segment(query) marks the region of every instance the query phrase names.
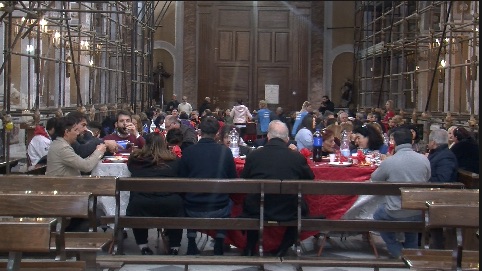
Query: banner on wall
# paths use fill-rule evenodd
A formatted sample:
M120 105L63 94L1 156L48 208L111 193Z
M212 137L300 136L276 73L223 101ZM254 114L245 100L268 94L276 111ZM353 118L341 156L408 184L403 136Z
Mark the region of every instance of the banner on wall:
M268 104L278 104L279 102L279 85L265 84L265 99Z

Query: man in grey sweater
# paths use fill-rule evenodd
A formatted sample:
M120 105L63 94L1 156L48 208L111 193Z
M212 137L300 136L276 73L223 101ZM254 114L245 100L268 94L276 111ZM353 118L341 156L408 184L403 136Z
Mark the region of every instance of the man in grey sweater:
M371 182L402 182L417 183L428 182L431 176L431 170L430 163L427 157L412 150L412 144L411 146L412 136L410 130L406 128L400 127L393 131L391 134L395 142L395 154L385 159L376 170L371 174ZM385 201L375 212L373 216L374 220L409 221L422 221L422 212L417 210L401 210L401 200L400 196L386 196ZM393 232L379 232L387 247L388 251L392 257L399 258L401 253L402 248L418 248L418 233L406 233L399 235Z

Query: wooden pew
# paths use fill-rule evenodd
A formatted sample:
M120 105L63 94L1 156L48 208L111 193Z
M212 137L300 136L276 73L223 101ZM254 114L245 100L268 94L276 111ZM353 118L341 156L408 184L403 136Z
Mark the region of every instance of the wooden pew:
M65 262L66 258L65 243L65 229L67 221L67 217L74 217L87 218L89 215L89 207L92 199L89 193L67 194L63 194L48 192L18 191L20 192L0 192L0 216L12 216L0 219L0 251L9 252L9 260L5 263L0 263L0 268L5 268L8 270L19 270L22 266L21 261L23 252L42 252L46 253L54 250L56 255L56 260L65 261L61 265L67 268L78 268L85 265L86 262L69 264L71 262ZM56 264L52 263L47 268L46 261L38 261L38 262L26 264L32 268L44 268L44 270L48 270Z
M433 204L446 203L456 204L479 203L479 190L466 189L428 188L400 188L402 204L402 209L419 210L423 211L426 222L428 219L428 208L427 201ZM425 248L428 248L429 243L427 240L428 234L424 229L422 237L422 243ZM464 241L468 242L469 240Z
M85 176L73 177L57 177L41 175L36 176L30 175L12 174L14 175L0 175L0 190L9 191L56 191L59 193L75 193L84 192L92 195L91 208L91 215L88 217L90 226L89 232L67 232L65 235L65 249L68 254L73 254L80 260L86 261L87 269L96 269L96 259L97 253L105 249L106 250L113 241L113 232L97 232L98 223L96 217L97 201L97 197L102 196L110 196L115 197L116 193L116 177L89 177Z
M297 193L300 200L303 195L311 194L326 195L400 195L400 187L406 187L439 188L443 187L458 188L463 188L463 184L459 183L399 183L377 182L332 182L294 181L283 181L281 185L281 193L288 194ZM314 219L310 218L302 218L300 214L297 221L278 223L282 226L298 226L298 233L302 230L317 230L341 232L361 232L380 231L403 232L420 232L424 230L424 222L394 221L382 221L361 219L351 220ZM373 260L357 259L355 260L345 260L346 263L338 266L355 266L370 268L402 268L406 266L402 261L390 260ZM300 260L300 251L299 246L300 242L298 239L297 245L298 258L289 257L283 258L283 262L300 265L315 266L318 261L319 266L331 266L331 261L326 259L311 259L308 261ZM318 252L319 257L323 248L323 241Z
M412 268L416 270L426 269L437 270L479 270L479 251L474 251L464 250L462 243L462 228L472 228L477 229L479 226L479 205L470 203L466 204L435 203L428 203L428 214L427 227L433 227L437 228L444 227L454 227L457 231L457 246L452 250L415 249L407 249L402 251L404 261Z
M458 169L458 181L464 184L466 188L471 189L479 189L479 184L480 180L479 178L479 174L465 170L461 169Z
M187 271L188 264L229 265L262 265L268 263L280 263L280 258L268 257L257 258L216 256L212 257L192 256L151 255L147 257L135 255L123 255L123 245L122 229L127 228L161 228L184 229L189 228L203 230L211 229L256 230L263 231L264 223L263 213L265 193L277 194L280 190L280 180L256 180L234 179L197 179L175 178L146 178L122 177L117 180L117 188L115 226L116 241L114 248L113 255L103 256L97 256L101 267L113 267L120 262L119 267L125 264L141 263L166 264L184 264ZM177 192L215 193L261 193L260 218L204 218L174 217L138 217L120 216L119 196L121 191ZM263 255L262 245L260 246L260 255ZM262 244L262 233L258 242Z
M389 268L402 268L407 266L403 261L387 260L381 259L377 260L369 259L345 260L320 258L316 259L298 256L294 258L290 257L276 258L263 256L259 257L229 257L221 256L217 257L187 256L180 257L165 255L140 256L136 255L120 255L122 248L121 230L125 227L161 228L231 229L256 229L263 231L264 226L274 226L264 221L261 214L260 219L206 218L182 218L132 217L120 216L120 210L119 197L117 197L115 225L116 225L116 245L113 255L100 255L97 259L101 266L113 266L116 262L119 269L123 264L136 263L169 264L184 264L186 269L188 264L208 264L212 265L221 264L241 265L267 263L281 263L311 266L324 266L371 267L377 270L382 267ZM346 195L400 195L400 187L441 187L464 188L462 183L374 183L293 181L237 179L224 180L214 179L187 179L131 178L119 178L117 184L117 195L122 191L180 192L194 192L199 193L215 191L221 193L260 193L262 200L264 194L297 194L299 199L305 194ZM336 220L305 218L301 218L301 203L298 207L299 213L298 220L289 222L277 222L278 226L297 226L299 231L304 230L323 230L361 232L366 231L422 231L424 227L424 222L375 221L371 220ZM263 201L260 205L262 214L264 206ZM264 255L260 246L260 255Z

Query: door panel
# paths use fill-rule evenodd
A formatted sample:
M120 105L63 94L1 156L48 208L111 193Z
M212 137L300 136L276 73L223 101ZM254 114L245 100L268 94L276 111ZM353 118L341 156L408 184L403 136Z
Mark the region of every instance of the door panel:
M241 98L251 110L257 109L259 100L264 99L265 84L279 85L279 104L270 107L282 106L286 111L299 110L303 101L307 100L308 92L308 76L310 28L309 19L311 5L309 1L293 2L289 7L278 1L258 2L255 7L250 1L198 1L199 22L198 43L198 90L199 104L206 95L216 99L220 108L231 108L237 99Z
M223 109L229 108L233 107L237 99L247 100L246 94L249 90L249 67L239 67L220 66L217 73L218 75L218 89L215 90L214 96L218 102L218 106Z
M279 85L279 105L272 104L268 104L268 108L272 110L280 105L284 104L288 104L290 99L292 99L289 83L289 68L285 67L271 68L263 68L258 68L257 92L257 101L265 99L265 85L268 84L275 85Z

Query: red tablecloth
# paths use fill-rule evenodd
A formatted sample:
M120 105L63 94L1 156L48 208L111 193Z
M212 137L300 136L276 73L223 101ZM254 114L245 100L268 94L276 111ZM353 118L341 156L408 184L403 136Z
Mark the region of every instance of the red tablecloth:
M323 215L329 219L340 219L351 207L356 200L357 196L321 195L306 195L305 198L310 210L310 216L316 216ZM374 167L360 167L356 166L344 167L335 167L331 166L326 162L314 163L310 160L309 164L315 175L315 181L345 181L362 182L368 180L371 174L375 169ZM283 227L266 227L263 236L263 241L264 251L272 251L277 249L285 230ZM230 231L227 232L226 242L234 245L239 248L244 248L246 244L246 236L240 231ZM232 210L231 217L237 217L242 211L242 206L245 196L244 194L232 194L231 198L234 204ZM244 161L236 160L236 165L239 176L244 167ZM318 232L302 232L300 238L302 241Z

